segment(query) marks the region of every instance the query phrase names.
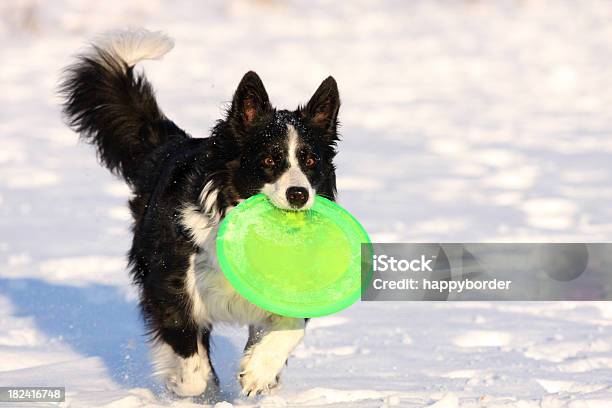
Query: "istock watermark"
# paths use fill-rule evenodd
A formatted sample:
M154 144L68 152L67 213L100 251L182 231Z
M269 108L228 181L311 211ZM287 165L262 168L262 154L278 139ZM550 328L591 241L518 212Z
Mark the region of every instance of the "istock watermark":
M392 256L384 255L372 255L373 263L373 267L375 271L385 272L386 271L402 272L411 271L417 272L422 271L432 271L431 264L436 258L431 258L427 259L425 255L421 255L420 259L413 259L409 260L405 259L397 259Z
M479 300L612 300L612 243L517 243L489 244L461 243L431 244L399 243L375 243L362 246L362 301L407 300L454 300L458 301Z

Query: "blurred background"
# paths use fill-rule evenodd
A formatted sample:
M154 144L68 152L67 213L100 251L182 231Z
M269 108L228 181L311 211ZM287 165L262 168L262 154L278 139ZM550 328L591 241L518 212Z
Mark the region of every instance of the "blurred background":
M194 136L203 138L223 113L241 76L250 69L259 73L275 106L292 109L307 101L324 77L332 74L340 85L342 134L338 164L340 202L360 219L376 242L605 242L612 238L612 70L612 3L605 1L336 1L107 1L103 2L19 0L0 2L0 362L0 381L29 383L50 373L71 385L73 401L87 406L126 399L147 406L160 402L160 391L148 378L149 367L133 290L129 285L123 257L130 244L127 188L97 164L93 148L82 144L62 122L56 89L62 70L91 37L107 30L134 25L167 32L177 45L163 60L141 63L156 89L159 103L166 115ZM313 324L312 333L297 352L282 399L289 404L334 403L421 406L446 398L445 406L495 406L530 406L548 399L562 408L578 397L606 403L612 399L609 381L612 370L611 334L608 319L612 313L605 303L473 304L368 303ZM216 341L221 354L237 359L244 334L228 328ZM228 402L236 397L231 364L221 366ZM377 335L366 335L364 325Z

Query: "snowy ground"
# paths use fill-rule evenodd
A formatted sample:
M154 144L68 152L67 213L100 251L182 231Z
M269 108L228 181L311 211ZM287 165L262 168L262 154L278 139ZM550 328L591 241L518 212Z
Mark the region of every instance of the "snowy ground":
M91 2L65 1L49 2L19 1L0 4L0 322L0 385L66 385L68 406L196 406L196 402L172 400L151 379L143 333L123 259L130 241L125 187L97 165L92 149L82 145L61 122L55 89L59 72L88 36L107 29L131 25L162 29L176 38L177 46L163 61L144 64L166 114L197 137L206 135L243 73L254 68L262 77L274 102L288 108L305 101L326 75L335 75L343 97L339 188L342 203L362 221L375 240L428 242L537 241L609 241L612 237L612 70L612 6L607 1L399 1L382 3L326 1L240 1L170 4L152 0ZM588 303L362 303L334 316L314 320L284 375L284 386L275 397L241 402L233 373L246 335L238 328L222 328L214 337L215 360L224 384L218 405L299 406L593 408L612 406L612 306Z

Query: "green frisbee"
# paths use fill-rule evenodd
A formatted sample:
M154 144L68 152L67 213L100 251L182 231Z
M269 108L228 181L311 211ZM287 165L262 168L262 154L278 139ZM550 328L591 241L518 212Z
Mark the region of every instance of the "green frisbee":
M360 298L362 278L361 271L361 244L367 244L367 248L372 246L365 230L351 214L330 200L317 196L312 207L305 211L290 211L278 209L261 193L246 200L229 212L220 225L217 237L217 254L220 266L225 276L238 293L255 305L279 315L302 318L323 316L337 312L349 306Z

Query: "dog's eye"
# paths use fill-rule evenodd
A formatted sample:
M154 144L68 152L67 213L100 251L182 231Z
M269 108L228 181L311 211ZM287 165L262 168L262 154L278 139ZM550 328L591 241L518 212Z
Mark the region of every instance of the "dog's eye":
M311 155L310 155L306 158L305 162L305 166L309 168L311 168L315 166L317 161L315 156Z
M263 160L262 163L264 166L269 168L274 166L275 164L275 163L274 159L270 156L266 156Z

